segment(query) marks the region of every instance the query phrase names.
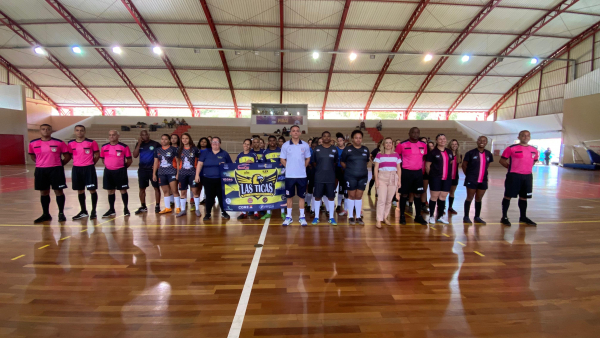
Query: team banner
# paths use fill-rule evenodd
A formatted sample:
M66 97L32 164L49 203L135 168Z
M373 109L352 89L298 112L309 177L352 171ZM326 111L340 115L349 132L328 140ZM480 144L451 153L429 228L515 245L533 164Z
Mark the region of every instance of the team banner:
M224 206L226 211L256 211L278 209L282 207L286 207L285 186L285 169L279 163L262 163L240 164L232 163L234 164L222 164L221 176Z
M256 124L281 124L286 125L303 124L303 116L293 116L269 115L265 116L261 115L256 115Z

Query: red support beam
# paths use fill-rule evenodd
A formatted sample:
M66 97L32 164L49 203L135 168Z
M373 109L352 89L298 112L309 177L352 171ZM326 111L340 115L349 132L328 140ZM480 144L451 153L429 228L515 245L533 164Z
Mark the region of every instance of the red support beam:
M9 73L11 73L27 86L27 87L33 91L33 93L43 100L49 103L52 107L56 109L60 112L61 108L46 94L40 89L40 87L31 80L17 68L4 58L0 55L0 66L4 67ZM10 84L10 76L7 76L7 84Z
M538 95L536 107L536 116L540 115L539 114L539 109L541 98L542 85L543 73L543 67L540 71L540 75L538 91ZM487 116L487 113L486 114Z
M594 33L592 37L592 42L591 59L591 70L589 71L594 71L595 54L596 38L596 34Z
M46 56L47 59L78 87L86 96L102 113L104 116L105 112L103 106L81 81L61 62L47 50L45 50ZM10 29L16 34L23 39L33 47L39 46L43 45L13 20L7 16L4 12L0 11L0 22Z
M580 0L564 0L554 7L548 13L538 20L514 40L502 51L498 55L509 55L525 42L530 37L554 19L564 12L570 7ZM469 84L452 104L448 110L447 115L449 116L460 104L464 99L487 74L500 62L498 58L496 58L486 66Z
M493 9L497 7L502 0L491 0L471 21L449 47L444 54L452 54L457 50L459 46L487 16ZM444 56L440 58L422 83L417 92L411 101L406 111L407 116L412 110L422 94L425 90L433 78L449 58ZM446 114L446 121L449 117L449 114Z
M284 13L283 0L279 0L280 20L280 49L284 50ZM283 60L284 62L284 54L282 51L280 54L280 104L282 104L283 92L283 78L284 68L283 70L284 65Z
M152 44L156 46L161 46L158 40L154 34L133 3L133 0L121 0L136 22L145 34ZM190 99L184 86L175 69L167 55L164 52L160 55L163 61L170 72L182 94L191 113L191 116L194 116L194 109Z
M61 4L58 0L46 0L47 3L53 8L76 30L81 34L90 45L100 46L101 44L79 21L73 14L68 11L66 7ZM101 55L110 66L119 76L131 91L145 111L147 116L151 115L147 104L142 96L139 92L136 87L123 70L105 48L96 48L95 50Z
M421 0L415 9L412 14L397 40L391 51L393 53L397 52L407 37L410 32L413 28L416 22L428 4L430 0ZM394 57L390 55L387 58L380 72L369 97L363 112L363 119L365 119L368 111L380 84L388 69ZM403 118L408 119L408 113L405 113Z
M230 90L234 107L236 113L236 117L241 117L241 113L238 108L234 89L230 74L229 68L227 62L225 55L223 51L219 51L219 53L223 66ZM214 38L217 48L223 48L215 25L211 14L207 4L205 0L199 0L203 9L205 15Z
M339 45L344 27L351 1L352 0L346 0L342 14L334 47L334 51L338 50ZM326 87L324 95L324 99L320 116L320 119L324 119L324 114L326 106L329 90L330 84L337 55L333 53L330 65Z
M486 116L492 113L497 113L498 109L522 86L544 68L553 62L552 60L544 60L525 75L489 109ZM558 58L572 49L581 42L600 31L600 22L593 25L561 47L551 54L548 58Z

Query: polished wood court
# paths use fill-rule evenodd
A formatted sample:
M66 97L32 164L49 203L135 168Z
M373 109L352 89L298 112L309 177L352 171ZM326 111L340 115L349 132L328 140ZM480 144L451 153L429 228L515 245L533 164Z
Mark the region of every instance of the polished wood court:
M513 201L509 214L514 226L505 228L499 224L504 170L491 168L491 187L484 199L482 216L489 224L485 226L464 226L461 220L465 189L459 185L454 208L459 211L450 225L423 226L410 223L404 226L397 225L398 213L392 213L394 225L375 229L375 194L364 199L366 226L348 225L346 217L339 217L337 228L324 224L302 228L297 224L283 229L278 210L270 220L239 337L260 337L599 337L600 328L600 173L538 166L534 170L534 197L529 203L529 217L538 223L538 227L519 226L517 202ZM67 223L57 223L54 195L51 208L55 220L43 226L31 223L41 212L38 193L33 190L32 167L1 167L0 172L0 337L228 337L265 221L243 220L220 221L218 212L213 212L213 222L205 222L189 214L187 218L149 214L123 218L118 196L116 219L70 221L79 210L76 193L67 189ZM136 171L130 170L130 210L138 208ZM99 214L106 212L106 194L100 190Z

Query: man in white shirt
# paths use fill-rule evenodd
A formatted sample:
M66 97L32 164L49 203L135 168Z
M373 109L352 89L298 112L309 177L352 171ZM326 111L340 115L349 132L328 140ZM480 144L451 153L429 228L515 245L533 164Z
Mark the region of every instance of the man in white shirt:
M293 197L297 195L299 199L300 216L299 221L302 226L308 226L304 214L304 199L306 191L307 181L306 168L309 163L311 155L309 144L299 139L300 133L300 127L294 124L290 129L291 140L283 144L280 155L280 160L285 169L285 183L287 203L287 214L282 226L289 226L292 222L292 207Z

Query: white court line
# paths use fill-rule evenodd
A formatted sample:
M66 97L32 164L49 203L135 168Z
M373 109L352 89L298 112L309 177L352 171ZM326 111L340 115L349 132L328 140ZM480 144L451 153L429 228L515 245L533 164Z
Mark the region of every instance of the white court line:
M243 289L228 336L228 338L238 338L240 335L247 307L251 293L260 258L263 247L257 247L252 261L249 270ZM265 222L259 239L258 244L264 245L265 240L270 220L268 217Z
M17 174L1 175L0 177L6 177L19 175L24 174L29 172L29 170L25 170L24 172L16 173Z

